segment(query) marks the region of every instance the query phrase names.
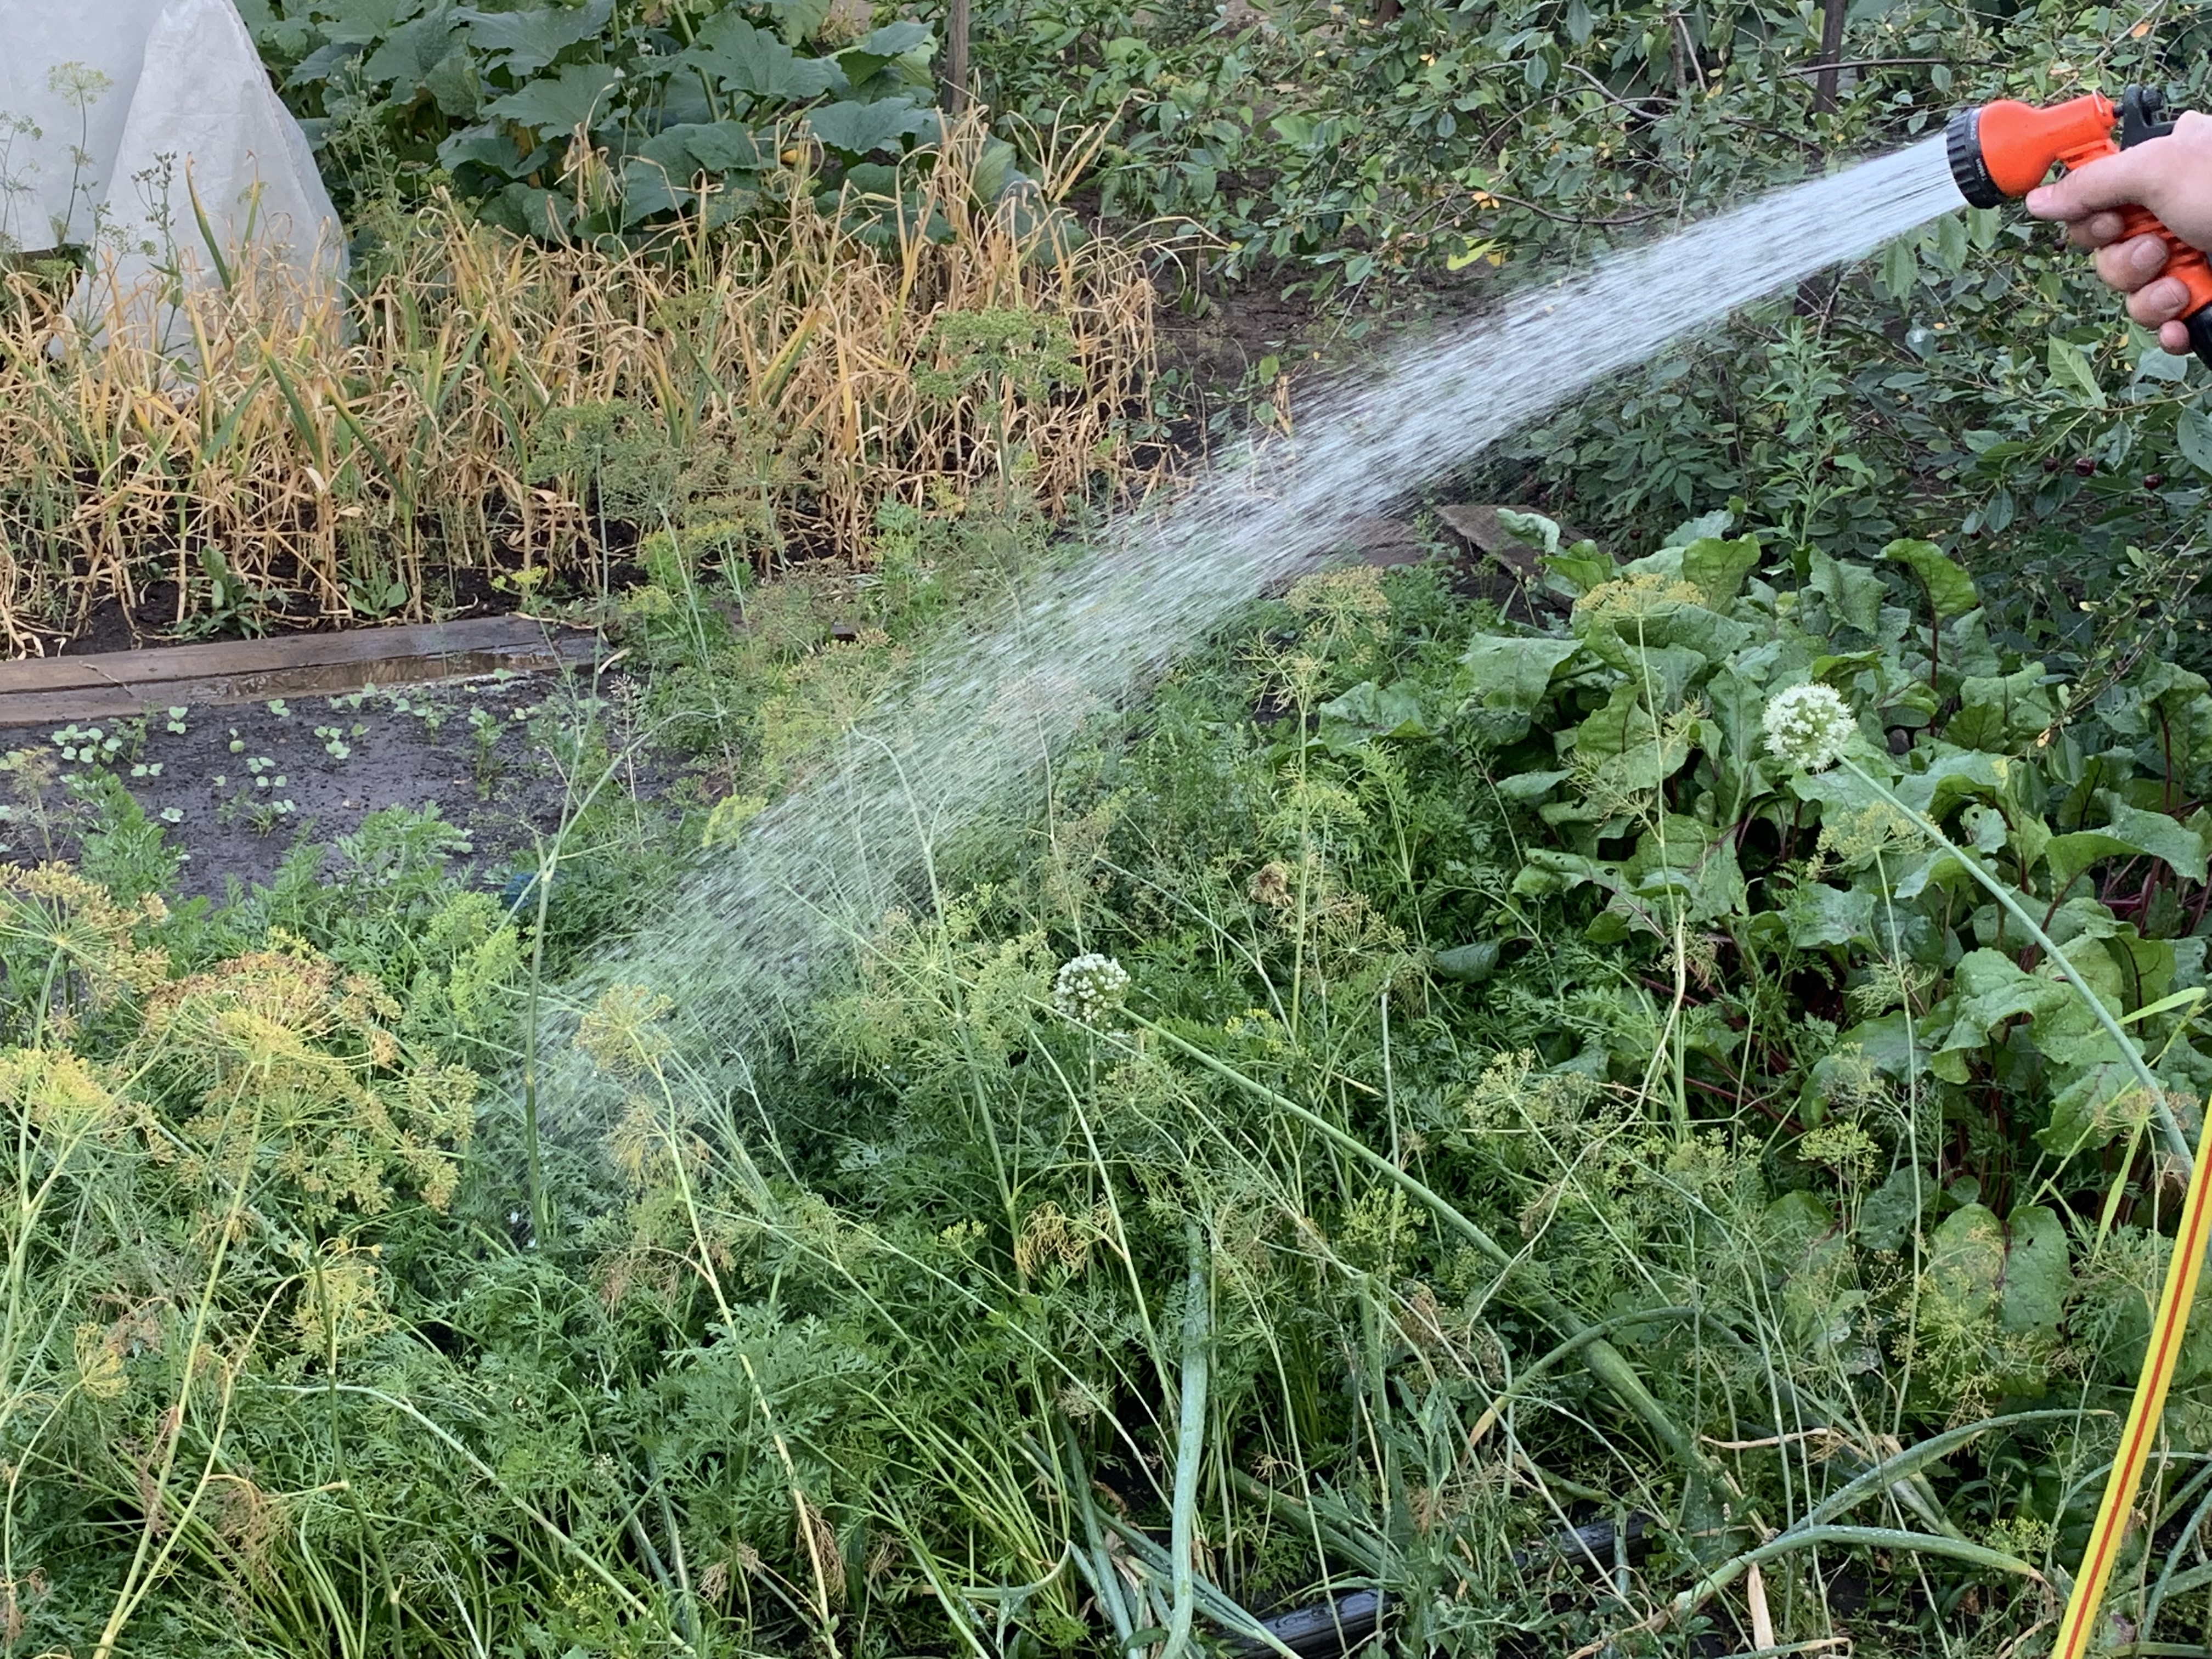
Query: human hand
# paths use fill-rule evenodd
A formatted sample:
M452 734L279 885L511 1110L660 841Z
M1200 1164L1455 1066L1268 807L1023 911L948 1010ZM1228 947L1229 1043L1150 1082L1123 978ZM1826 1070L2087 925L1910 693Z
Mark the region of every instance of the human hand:
M2025 205L2035 216L2063 222L2073 244L2094 251L2096 271L2107 284L2128 295L2128 313L2142 326L2157 330L2160 344L2167 352L2185 356L2191 348L2181 318L2190 305L2189 291L2179 279L2163 276L2168 251L2157 236L2142 235L2122 240L2122 216L2113 210L2135 204L2148 210L2185 243L2212 251L2212 117L2190 112L2179 117L2173 132L2100 159L2028 194Z

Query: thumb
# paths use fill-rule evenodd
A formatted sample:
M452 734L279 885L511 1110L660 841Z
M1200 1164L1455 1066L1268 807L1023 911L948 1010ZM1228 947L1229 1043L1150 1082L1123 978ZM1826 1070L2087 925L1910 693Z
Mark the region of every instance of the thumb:
M2160 169L2152 145L2146 144L2092 161L2048 185L2032 191L2025 200L2028 211L2039 217L2072 222L2106 209L2142 204L2145 188L2153 185Z

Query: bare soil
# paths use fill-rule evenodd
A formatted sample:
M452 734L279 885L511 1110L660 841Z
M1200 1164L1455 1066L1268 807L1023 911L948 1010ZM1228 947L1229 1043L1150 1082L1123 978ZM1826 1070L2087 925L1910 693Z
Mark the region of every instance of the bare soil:
M257 704L187 707L179 716L83 722L58 727L0 727L0 863L74 858L97 812L87 786L102 771L121 783L186 857L178 883L185 896L222 896L228 884L266 883L295 844L330 844L356 830L370 813L390 807L432 808L466 836L453 850L457 864L492 884L532 859L538 837L557 829L571 792L562 740L594 699L619 732L626 701L623 683L582 668Z
M1180 466L1209 462L1218 444L1240 439L1255 416L1269 421L1286 411L1294 420L1325 387L1358 380L1407 343L1443 333L1491 308L1499 297L1487 265L1394 285L1380 306L1340 294L1319 303L1294 285L1290 266L1256 270L1230 287L1206 283L1179 292L1171 270L1155 273L1160 300L1156 322L1160 368L1176 388L1181 411L1167 423L1164 441ZM1258 384L1255 372L1272 357L1279 380L1273 386Z

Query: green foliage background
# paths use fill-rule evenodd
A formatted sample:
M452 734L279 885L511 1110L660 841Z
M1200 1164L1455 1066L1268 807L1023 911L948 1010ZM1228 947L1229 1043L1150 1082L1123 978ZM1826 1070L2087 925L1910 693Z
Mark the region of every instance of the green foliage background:
M1818 104L1819 8L1789 4L1408 3L1400 11L1292 2L1258 10L1024 0L987 11L986 94L1030 118L1111 118L1115 137L1100 161L1100 202L1110 215L1184 215L1209 239L1191 261L1387 311L1408 284L1449 307L1533 284L1690 218L1938 130L1954 109L2004 95L2042 102L2139 81L2172 88L2179 107L2204 105L2212 28L2199 9L1863 0L1846 13L1843 84L1832 110ZM2175 565L2199 525L2212 461L2212 424L2194 404L2205 372L2164 356L2051 232L2011 210L1948 216L1864 267L1787 296L1518 439L1467 483L1495 500L1533 491L1558 514L1632 545L1650 546L1680 516L1729 504L1831 555L1869 556L1899 533L1938 539L2018 599L2040 630L2094 631L2081 605L2148 591L2160 596L2128 619L2158 628L2194 574Z

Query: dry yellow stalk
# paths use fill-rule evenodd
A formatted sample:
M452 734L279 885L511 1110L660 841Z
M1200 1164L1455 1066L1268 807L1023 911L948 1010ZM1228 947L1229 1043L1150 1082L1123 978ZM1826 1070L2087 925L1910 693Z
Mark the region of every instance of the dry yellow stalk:
M200 362L183 372L123 331L62 350L72 325L28 272L0 274L0 644L21 655L111 598L136 606L156 583L176 624L211 614L216 569L240 593L284 596L283 616L300 622L391 609L421 616L428 577L443 570L589 572L599 564L601 520L586 483L541 465L565 412L612 403L665 434L718 522L751 525L758 561L795 550L865 561L879 506L960 499L1016 467L1023 490L1048 509L1135 479L1140 468L1125 420L1152 365L1154 297L1135 249L1103 239L1071 248L975 199L971 185L989 135L974 114L955 126L929 174L921 212L888 246L872 246L812 204L803 179L763 234L717 236L690 228L648 251L543 246L480 226L446 203L400 228L349 315L245 261L234 288L187 296ZM1041 386L946 359L940 322L983 312L1032 316L1077 368L1073 381ZM957 396L923 396L915 371L969 378Z

